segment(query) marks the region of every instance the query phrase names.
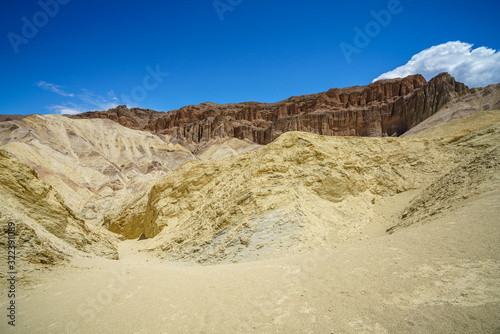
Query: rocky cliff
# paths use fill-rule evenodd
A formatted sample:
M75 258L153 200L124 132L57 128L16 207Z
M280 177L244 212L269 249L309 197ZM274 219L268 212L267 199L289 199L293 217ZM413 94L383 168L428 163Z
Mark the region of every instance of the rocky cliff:
M66 115L69 117L78 119L82 118L84 119L93 118L110 119L124 126L134 129L145 129L149 124L154 122L165 113L148 109L132 108L130 109L123 105L107 110L109 111L103 111L97 112L91 111L75 115Z
M493 84L483 88L473 88L468 93L450 101L436 113L410 129L409 131L405 132L403 136L413 135L439 124L445 124L449 122L469 116L481 110L500 110L500 83L496 84Z
M215 138L233 137L252 141L259 144L268 144L283 133L291 131L300 131L332 136L359 136L378 137L399 135L407 131L435 113L447 103L467 93L469 89L445 72L427 82L421 75L414 75L401 79L382 80L366 86L331 89L322 93L292 97L278 103L268 103L248 102L233 104L217 104L209 102L185 107L166 113L134 108L130 110L123 106L101 112L91 112L70 116L76 118L109 118L129 127L170 135L173 140L197 143L205 142Z

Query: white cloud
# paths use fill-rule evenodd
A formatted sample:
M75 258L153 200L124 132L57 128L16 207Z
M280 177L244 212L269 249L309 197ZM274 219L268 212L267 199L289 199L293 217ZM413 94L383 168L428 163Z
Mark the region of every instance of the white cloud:
M117 101L119 100L116 96L114 92L114 90L110 90L112 91L108 92L108 95L112 100Z
M459 41L449 42L428 48L413 56L408 63L393 70L383 74L372 81L402 77L414 74L421 74L428 80L442 72L447 72L457 80L464 83L470 87L478 87L500 82L500 52L486 47L479 47L472 50L473 44L464 43Z
M75 114L87 111L96 110L107 110L115 107L119 105L119 101L113 90L107 93L107 98L85 89L81 89L81 93L78 94L68 93L62 90L63 86L56 85L45 81L40 81L35 84L41 88L52 92L62 96L71 98L71 100L66 102L46 107L50 112L60 114Z
M72 115L77 114L82 112L84 111L77 108L60 105L53 105L51 106L45 107L48 109L52 112L54 112L57 114L62 115L67 114Z
M82 94L78 94L77 97L79 99L83 102L89 105L96 107L100 110L107 110L115 107L119 105L118 100L114 95L114 93L111 94L112 90L108 95L110 97L104 97L82 88Z
M40 81L36 83L37 86L50 91L57 94L67 97L74 97L74 94L70 93L68 93L62 90L63 86L61 86L45 82L46 81Z

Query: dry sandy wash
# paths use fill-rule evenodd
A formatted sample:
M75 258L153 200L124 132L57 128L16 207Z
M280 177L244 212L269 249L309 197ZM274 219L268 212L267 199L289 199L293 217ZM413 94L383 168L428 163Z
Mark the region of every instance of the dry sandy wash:
M2 255L1 333L500 333L500 111L485 111L443 124L429 122L406 137L393 138L328 137L298 132L286 133L264 148L236 140L217 140L206 144L196 153L162 138L102 120L71 120L53 116L37 116L4 124L0 154L0 224L5 231L8 221L16 221L20 235L16 238L20 254L16 287L16 328L7 325L6 255ZM2 233L0 244L6 250L6 233ZM115 146L102 146L111 141Z

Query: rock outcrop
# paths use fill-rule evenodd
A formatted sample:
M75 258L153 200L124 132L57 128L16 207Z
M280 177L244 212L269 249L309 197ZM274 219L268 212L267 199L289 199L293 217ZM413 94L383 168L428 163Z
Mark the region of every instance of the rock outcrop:
M404 133L403 136L413 135L439 124L445 124L449 122L469 116L480 110L500 110L500 83L496 84L493 84L483 88L473 88L466 94L456 99L453 99L443 107L439 111Z
M104 225L110 230L130 238L138 238L144 229L142 224L134 226L120 220L115 216L126 208L131 215L142 201L143 193L151 188L156 181L187 161L194 160L224 159L248 151L260 148L257 144L232 138L214 139L202 145L185 147L171 142L168 136L158 135L147 132L130 129L108 119L72 119L56 115L31 115L21 120L0 122L0 147L37 172L40 178L55 189L63 198L65 204L80 217L97 225Z
M7 152L0 150L0 224L1 228L0 243L5 251L9 229L12 225L18 257L23 260L39 263L53 264L74 255L87 253L114 259L118 258L116 247L111 241L113 237L103 238L106 231L102 228L88 225L69 208L64 203L61 197L51 186L40 180L36 172L19 162Z
M144 232L151 249L167 259L204 263L237 262L285 256L329 244L340 244L358 238L377 219L373 211L375 201L428 184L441 171L451 168L455 156L439 144L420 139L416 140L387 138L328 137L302 132L288 132L258 151L245 154L223 161L189 162L156 183L147 196L142 216L126 210L120 218L124 224L135 225L144 222Z
M421 75L414 75L399 79L383 80L368 85L329 90L322 93L293 97L277 103L268 103L248 102L233 104L224 104L206 103L188 106L166 113L134 108L129 110L124 106L100 112L91 112L70 116L74 118L108 118L130 127L168 135L174 140L191 143L203 143L215 138L224 138L231 137L249 140L258 144L268 144L285 132L300 131L332 136L366 136L371 137L396 136L402 134L437 112L447 103L467 93L469 89L445 72L427 82Z
M21 162L36 171L41 179L52 186L64 199L64 203L81 218L99 225L103 223L104 216L112 216L115 210L122 211L122 206L127 206L136 200L135 195L149 189L155 181L187 161L197 159L189 150L180 145L167 142L157 135L142 131L133 130L106 119L70 119L66 117L54 115L32 115L21 120L0 123L0 144L3 149L11 154ZM109 221L108 229L117 232L122 232L119 224L114 224ZM131 233L123 233L135 237L140 237Z
M115 108L109 109L108 111L94 112L91 111L82 113L75 115L67 115L67 117L78 119L99 118L112 120L126 127L134 129L144 129L151 123L155 122L160 117L164 114L164 113L148 109L133 108L129 109L125 106L122 105Z

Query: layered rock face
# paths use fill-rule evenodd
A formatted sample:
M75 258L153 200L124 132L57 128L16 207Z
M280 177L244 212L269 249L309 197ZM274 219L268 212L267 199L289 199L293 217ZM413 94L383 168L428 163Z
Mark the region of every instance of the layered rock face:
M500 110L500 83L496 84L493 84L483 88L474 88L464 95L452 100L439 110L439 111L404 133L404 136L413 135L439 124L443 124L469 116L480 110Z
M122 106L103 112L92 112L71 116L77 118L108 118L130 127L170 135L173 139L185 142L200 143L218 137L222 138L231 137L249 140L259 144L268 144L285 132L300 131L332 136L359 136L378 137L400 135L434 114L448 102L467 93L469 89L464 84L457 82L448 73L442 73L428 82L420 75L414 75L401 79L382 80L366 86L332 89L322 93L293 97L277 103L265 103L249 102L234 104L223 104L205 103L185 107L166 113L137 109L128 109Z
M3 149L11 154L22 163L35 170L42 180L53 187L64 199L64 203L81 218L101 225L106 216L111 216L115 210L122 211L122 206L129 207L136 199L134 195L148 189L154 184L155 180L165 175L185 162L197 159L190 151L180 145L166 142L156 135L147 132L133 130L106 119L75 120L55 115L32 115L21 120L0 123L0 144ZM123 232L118 224L108 223L107 227L114 232ZM125 233L138 237L132 230Z
M99 118L112 120L124 126L134 129L144 129L149 124L155 121L164 114L164 113L148 109L133 108L129 109L125 106L122 105L107 111L95 112L87 112L75 115L68 115L68 117L78 119Z
M198 156L193 154L194 146L188 148L171 142L169 137L130 129L107 119L72 119L56 115L32 115L19 120L0 122L0 147L14 156L17 160L36 171L41 180L52 186L63 197L65 205L83 219L96 225L104 225L110 230L131 238L138 238L144 230L142 224L130 225L115 216L126 208L132 216L144 200L142 194L153 186L156 180L166 175L187 161L194 160L223 159L261 147L251 142L245 142L234 138L214 139L196 147Z
M111 237L105 238L103 229L86 224L82 219L78 218L74 212L64 204L62 197L50 186L39 178L36 172L19 162L7 152L0 150L0 227L2 231L0 238L0 244L5 250L7 243L7 235L10 225L15 224L16 242L20 259L50 264L66 259L72 255L88 253L115 259L119 257Z

